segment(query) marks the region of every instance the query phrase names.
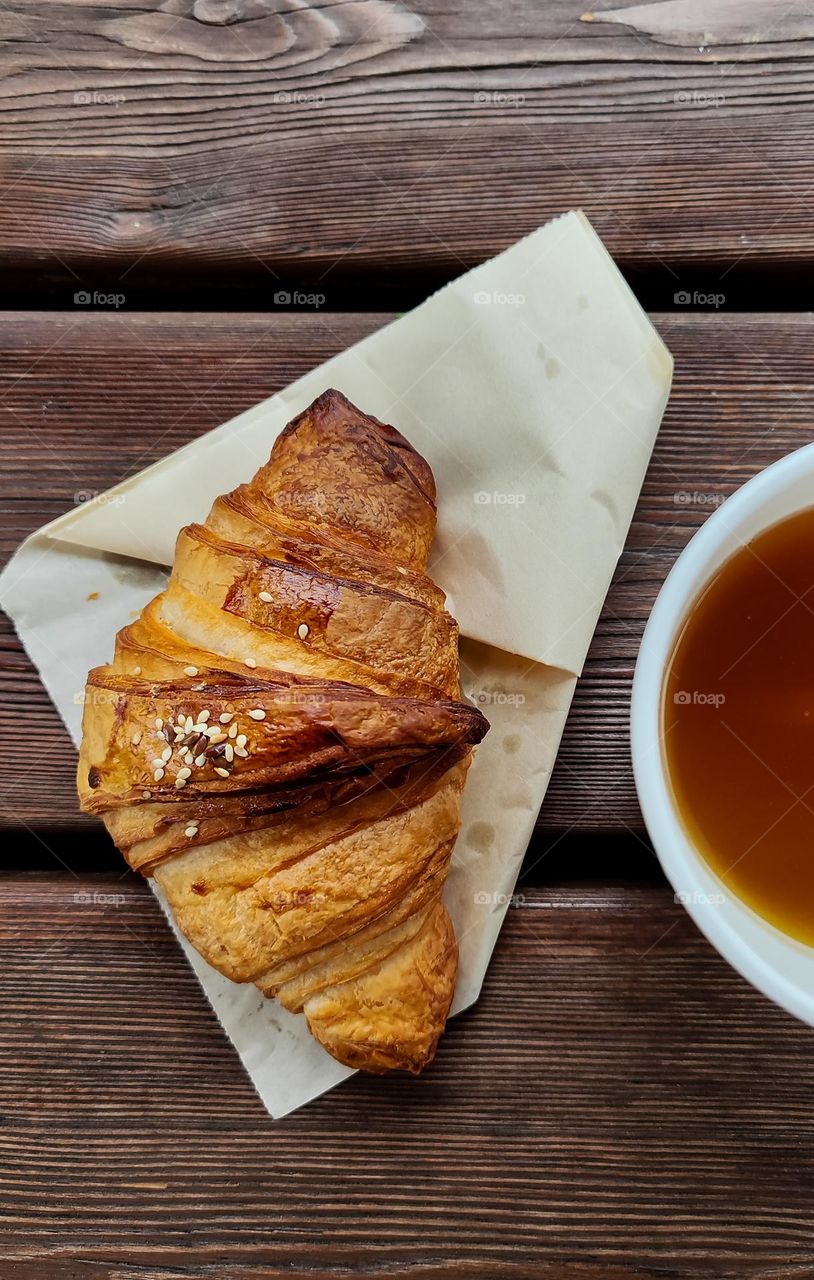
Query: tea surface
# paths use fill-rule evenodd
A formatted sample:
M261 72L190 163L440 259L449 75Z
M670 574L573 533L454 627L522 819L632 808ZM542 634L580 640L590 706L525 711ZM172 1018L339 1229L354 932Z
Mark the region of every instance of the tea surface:
M664 690L663 719L664 749L674 793L684 824L702 854L729 889L776 927L814 946L814 508L783 521L738 550L721 569L694 606L676 646Z

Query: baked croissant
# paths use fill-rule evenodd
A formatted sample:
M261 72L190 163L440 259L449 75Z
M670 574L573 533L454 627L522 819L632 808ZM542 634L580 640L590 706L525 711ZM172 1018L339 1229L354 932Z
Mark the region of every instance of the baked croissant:
M89 672L77 786L83 810L100 815L131 867L156 878L183 933L211 965L236 982L252 982L292 1011L303 1012L312 1033L342 1064L377 1072L400 1068L416 1073L432 1059L449 1011L457 968L457 944L441 895L460 822L460 801L472 749L489 727L480 712L460 698L457 625L444 608L444 595L424 572L437 518L432 470L397 430L361 413L339 393L330 389L286 427L254 480L217 499L206 522L181 529L169 585L117 637L113 662Z

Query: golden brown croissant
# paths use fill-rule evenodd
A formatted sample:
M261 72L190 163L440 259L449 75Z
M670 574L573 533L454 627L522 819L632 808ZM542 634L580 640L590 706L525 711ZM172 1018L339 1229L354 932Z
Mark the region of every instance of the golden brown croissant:
M457 943L441 895L460 821L460 800L472 749L489 727L479 711L460 700L457 625L444 608L444 596L424 571L435 528L435 485L429 466L396 430L363 414L336 391L328 391L287 427L253 480L216 501L206 523L181 529L170 583L117 638L114 661L89 673L77 787L84 810L101 815L128 863L159 883L184 934L211 965L236 982L250 981L294 1011L304 1011L311 1032L335 1058L353 1067L418 1071L431 1059L449 1011L457 968Z

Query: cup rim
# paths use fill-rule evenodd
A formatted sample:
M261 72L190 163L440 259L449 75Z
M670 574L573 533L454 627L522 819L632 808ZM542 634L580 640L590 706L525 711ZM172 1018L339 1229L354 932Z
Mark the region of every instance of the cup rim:
M691 606L717 571L744 542L794 514L814 506L814 442L794 451L751 478L708 517L680 554L661 587L644 631L633 678L630 725L634 778L642 814L657 857L676 895L704 935L737 971L773 1001L810 1025L814 1025L814 984L804 984L792 973L795 955L804 954L814 970L814 949L777 929L734 894L713 871L692 840L678 813L668 774L662 738L662 698L668 663ZM810 476L812 483L807 500L783 502L796 482ZM707 899L716 886L727 894L726 912L711 906Z

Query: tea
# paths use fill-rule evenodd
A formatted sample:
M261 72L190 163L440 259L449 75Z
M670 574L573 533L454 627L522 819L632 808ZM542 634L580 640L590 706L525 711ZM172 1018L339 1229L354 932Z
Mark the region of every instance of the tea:
M696 602L675 647L664 689L662 721L665 756L677 806L692 841L727 887L769 922L801 941L814 945L814 508L788 518L741 548L724 564Z

